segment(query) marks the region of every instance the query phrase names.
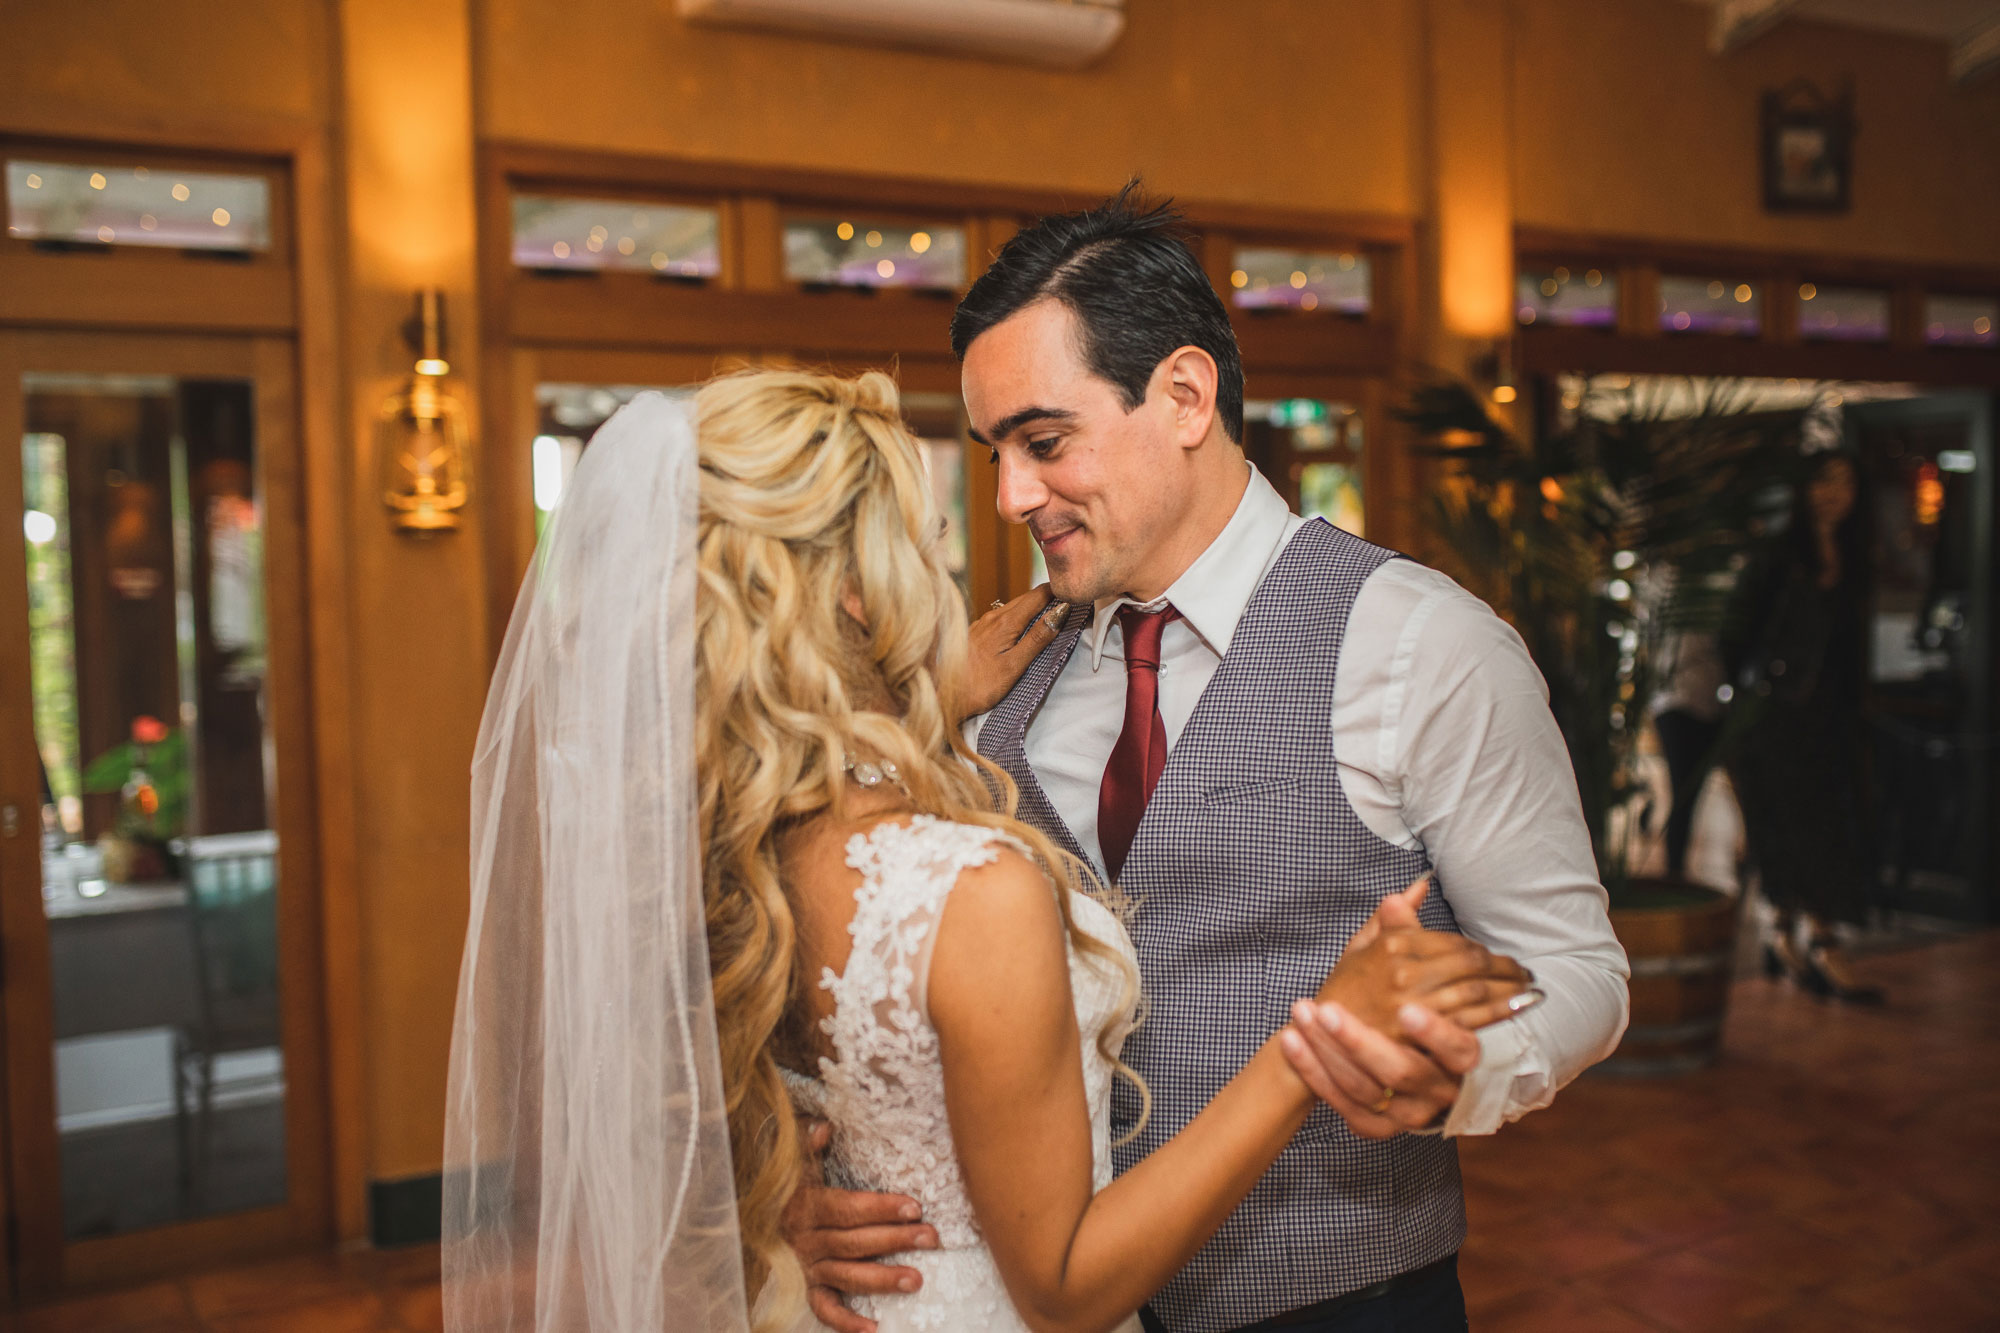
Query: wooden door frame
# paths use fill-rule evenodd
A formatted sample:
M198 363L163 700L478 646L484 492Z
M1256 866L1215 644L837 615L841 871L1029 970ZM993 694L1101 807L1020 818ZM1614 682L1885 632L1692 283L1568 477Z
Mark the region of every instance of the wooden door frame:
M1993 469L2000 464L2000 389L1955 386L1931 388L1910 399L1887 399L1853 405L1857 427L1868 423L1926 425L1967 422L1984 449L1978 455L1975 490L1983 493L1982 530L1975 536L1973 564L1987 568L1987 622L1979 628L1988 669L1987 679L1967 686L1984 692L1975 718L1984 734L1991 735L2000 719L2000 635L1992 622L2000 610L2000 581L1992 577L1996 550L2000 550L2000 482L1996 482ZM1993 831L2000 828L2000 762L1990 752L1986 759L1986 827L1983 861L1984 880L1975 884L1975 925L1986 926L2000 920L2000 839ZM1846 440L1853 445L1856 432L1852 425Z
M103 1238L64 1241L54 1100L53 1037L49 935L39 893L39 840L16 837L0 849L9 885L0 898L0 926L8 963L3 1021L7 1051L8 1151L22 1296L185 1268L218 1252L253 1256L299 1246L325 1235L330 1183L325 1155L326 1107L322 1043L323 991L317 939L320 904L311 732L310 668L304 592L306 531L296 389L297 363L291 338L268 336L164 335L0 330L0 412L21 420L23 372L115 373L246 380L253 384L259 501L265 515L265 591L270 660L268 705L273 748L282 891L279 903L280 1011L286 1087L287 1198L283 1205ZM0 543L0 614L25 624L25 563L20 543ZM0 788L13 803L33 789L33 726L24 729L29 741L0 749ZM0 699L25 700L29 684L25 635L0 633ZM0 468L0 506L20 507L20 473L18 466Z
M1361 458L1364 510L1369 542L1406 552L1419 524L1415 510L1416 460L1398 436L1399 424L1393 419L1392 404L1399 389L1398 381L1387 375L1273 371L1246 374L1245 400L1304 398L1349 403L1357 407L1363 423Z
M611 358L646 349L708 357L796 357L810 364L884 364L903 348L900 371L906 389L933 373L930 352L911 358L906 349L935 347L956 392L956 368L943 343L950 308L933 295L891 290L870 295L800 290L777 270L784 213L822 207L953 222L966 228L969 281L1027 218L1084 206L1101 196L943 180L840 173L486 141L478 149L483 414L490 443L484 501L488 519L490 653L497 657L512 601L532 546L532 509L521 489L526 468L514 465L527 386L521 356L555 356L560 348ZM1323 396L1326 385L1368 382L1365 500L1376 541L1407 540L1417 475L1385 407L1415 343L1417 227L1410 219L1373 214L1334 214L1195 200L1182 206L1200 237L1200 260L1230 309L1252 394L1263 396ZM554 282L516 269L513 261L511 200L516 190L670 200L714 206L719 213L720 273L711 285L663 287L646 274L603 273ZM1364 320L1292 311L1246 312L1228 302L1235 245L1352 249L1370 256L1374 290L1371 313ZM985 451L967 448L968 543L974 609L1029 587L1034 551L1026 531L1001 522L994 511L995 477ZM798 347L807 329L817 347Z
M320 838L321 937L333 1235L352 1242L368 1235L368 1100L363 1052L364 1002L356 801L355 717L347 539L356 494L373 483L351 443L342 323L345 219L341 213L333 143L323 122L234 115L174 126L113 117L79 106L37 108L34 119L15 118L0 135L0 150L33 147L66 154L135 153L150 159L194 153L218 165L255 158L288 168L292 201L289 310L291 322L283 324L267 285L262 305L246 293L169 307L143 288L154 269L142 266L132 300L89 312L65 303L35 310L11 309L7 292L0 291L0 328L15 323L108 330L180 328L204 332L289 330L293 335L306 525L306 595L311 645L312 754ZM212 284L232 282L239 269L208 267ZM70 256L40 256L50 274Z

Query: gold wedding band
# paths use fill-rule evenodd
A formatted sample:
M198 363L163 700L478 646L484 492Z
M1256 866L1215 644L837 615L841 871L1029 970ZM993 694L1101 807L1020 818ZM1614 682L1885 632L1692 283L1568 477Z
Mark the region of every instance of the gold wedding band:
M1397 1091L1392 1088L1385 1088L1380 1097L1371 1107L1372 1113L1381 1114L1386 1112Z

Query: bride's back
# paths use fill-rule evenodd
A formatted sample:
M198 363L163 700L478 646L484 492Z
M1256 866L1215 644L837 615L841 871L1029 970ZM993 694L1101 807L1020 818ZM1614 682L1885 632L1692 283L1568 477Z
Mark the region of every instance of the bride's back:
M779 1217L805 1165L784 1068L807 1072L836 1050L823 1025L839 1006L818 981L850 972L851 929L867 909L866 872L850 864L848 844L896 810L906 822L928 815L983 843L1009 839L1060 879L1079 871L1042 836L995 809L999 792L1011 806L1011 782L965 748L959 730L967 635L965 606L938 549L943 526L916 444L902 425L893 382L877 372L852 380L808 373L759 371L713 381L696 399L699 465L695 743L705 908L746 1273L752 1290L796 1262L778 1234ZM1113 950L1076 926L1066 893L1056 895L1073 942L1100 956ZM864 762L896 775L894 782L867 791L849 777Z
M1035 954L1018 948L1023 938L1051 939L1059 918L1048 910L1054 889L1021 844L1001 829L891 811L884 817L824 821L792 842L793 881L819 1048L809 1076L787 1073L797 1104L830 1122L834 1136L824 1167L830 1184L914 1198L936 1235L938 1249L890 1257L922 1275L916 1294L857 1299L855 1308L889 1333L907 1330L977 1328L990 1333L1025 1333L994 1255L983 1240L953 1128L949 1089L965 1077L951 1061L965 1058L963 1047L948 1047L930 1000L933 955L948 947L962 952L969 935L987 952ZM1010 1006L1027 999L1023 987L1059 996L1068 980L1060 1058L1080 1074L1088 1141L1078 1162L1094 1192L1111 1180L1108 1101L1116 1064L1111 1057L1133 1018L1132 946L1109 909L1070 890L1070 930L1093 945L1088 951L1065 939L1066 968L1053 974L1024 966L1007 994L986 987L987 1002ZM1050 1125L1049 1149L1062 1152L1065 1127ZM964 917L953 904L969 895L975 904Z
M800 975L807 983L798 999L797 1030L805 1036L797 1051L787 1051L782 1062L800 1075L816 1076L818 1060L835 1054L822 1025L834 1015L835 1003L831 992L813 982L829 972L837 976L846 972L855 942L852 930L864 881L862 872L848 864L848 845L855 837L866 838L885 823L908 824L913 812L899 795L867 793L854 798L844 819L824 814L789 832L781 841L781 872L792 901L796 924Z

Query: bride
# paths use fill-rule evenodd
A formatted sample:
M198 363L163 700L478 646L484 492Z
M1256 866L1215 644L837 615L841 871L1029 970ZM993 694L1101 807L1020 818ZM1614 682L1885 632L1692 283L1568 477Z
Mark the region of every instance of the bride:
M1013 784L962 744L959 722L998 693L974 698L962 602L938 552L942 520L889 379L756 371L711 382L689 405L643 394L601 429L578 468L524 583L490 694L474 763L472 905L451 1058L445 1166L445 1326L452 1330L812 1330L799 1263L780 1237L780 1214L811 1170L798 1113L832 1122L828 1174L844 1184L919 1198L939 1249L900 1260L923 1273L922 1289L861 1310L884 1330L1136 1330L1135 1312L1228 1215L1302 1124L1313 1099L1271 1040L1184 1132L1113 1182L1107 1106L1121 1042L1141 1012L1137 969L1115 892L1013 815ZM1369 924L1318 992L1375 1019L1412 998L1473 1026L1503 1018L1526 973L1457 937ZM1023 627L1018 607L981 623L984 638ZM1017 675L1047 633L997 658Z

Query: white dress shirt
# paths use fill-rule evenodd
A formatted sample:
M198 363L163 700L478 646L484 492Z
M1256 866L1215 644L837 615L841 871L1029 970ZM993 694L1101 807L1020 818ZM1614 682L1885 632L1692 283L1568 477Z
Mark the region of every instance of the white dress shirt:
M1548 708L1546 686L1517 633L1484 604L1440 573L1408 560L1391 560L1366 579L1355 602L1338 658L1330 728L1343 793L1365 826L1396 847L1425 849L1463 933L1531 969L1548 1000L1525 1014L1481 1031L1481 1061L1466 1078L1445 1133L1485 1134L1551 1101L1557 1090L1613 1048L1626 1023L1628 964L1611 928L1566 746ZM1253 594L1302 522L1253 466L1243 496L1227 527L1163 595L1182 615L1163 630L1158 703L1171 751L1219 665ZM1126 680L1117 610L1130 599L1099 602L1093 621L1026 732L1024 755L1051 803L1103 874L1097 824L1099 788L1123 721ZM967 725L975 741L982 717Z

